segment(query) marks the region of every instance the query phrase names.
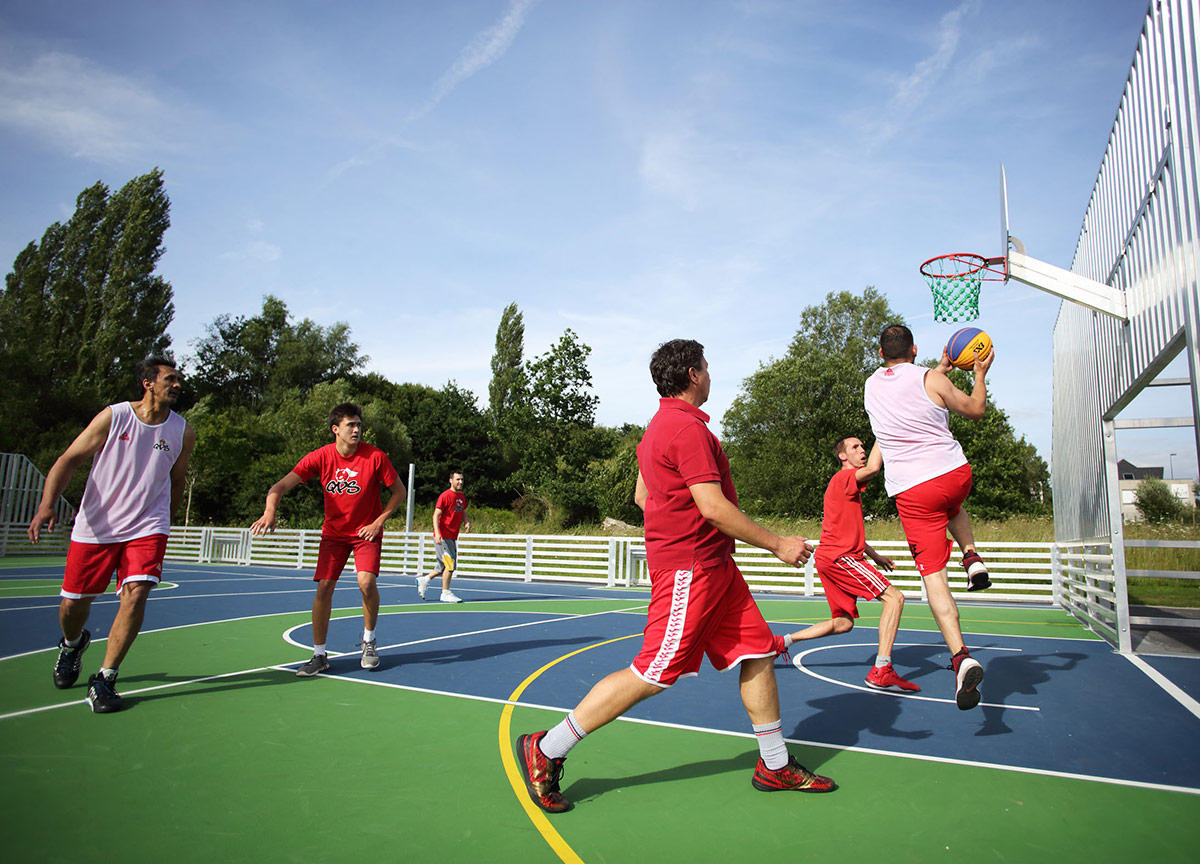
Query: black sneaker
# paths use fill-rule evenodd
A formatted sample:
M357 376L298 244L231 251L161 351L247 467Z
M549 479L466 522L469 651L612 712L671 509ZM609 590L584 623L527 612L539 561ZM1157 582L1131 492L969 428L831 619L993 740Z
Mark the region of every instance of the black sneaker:
M111 713L121 710L124 706L123 699L115 690L115 677L108 679L98 673L90 676L86 702L94 713Z
M53 671L53 678L56 688L65 689L74 685L80 675L82 656L90 644L91 639L89 630L84 629L82 633L82 640L79 646L72 648L66 645L65 638L61 638L58 644L59 652Z
M329 669L329 664L327 655L320 655L314 654L312 658L297 669L295 674L299 677L313 677Z

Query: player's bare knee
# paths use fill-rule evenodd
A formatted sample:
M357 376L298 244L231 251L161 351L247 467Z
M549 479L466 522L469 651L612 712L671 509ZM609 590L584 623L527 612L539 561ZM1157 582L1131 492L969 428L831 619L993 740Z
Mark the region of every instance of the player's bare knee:
M889 586L880 597L881 601L886 605L894 605L901 610L905 602L905 598L902 592L894 586Z
M833 619L833 628L835 633L840 634L849 632L853 629L854 625L853 619L844 615L839 615Z

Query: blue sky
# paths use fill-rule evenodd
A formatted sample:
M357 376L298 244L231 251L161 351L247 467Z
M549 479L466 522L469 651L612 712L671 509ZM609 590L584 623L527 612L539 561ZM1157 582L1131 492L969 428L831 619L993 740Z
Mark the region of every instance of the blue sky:
M950 251L998 252L998 170L1007 165L1012 230L1035 256L1067 268L1145 15L1146 0L903 2L640 2L569 0L470 2L157 2L12 2L0 9L0 255L5 266L52 221L70 216L77 192L99 179L115 187L157 165L163 168L173 211L161 271L175 286L174 347L180 356L218 313L255 314L266 292L282 297L297 317L348 322L372 368L393 379L439 386L452 378L485 400L495 330L503 307L514 300L525 314L527 356L543 352L569 326L588 344L602 423L645 422L657 404L645 363L658 342L683 335L705 343L715 382L708 409L719 420L748 374L786 349L804 309L830 292L876 286L912 324L923 356L935 354L955 327L932 322L930 294L916 269L925 258ZM990 380L994 399L1048 460L1051 436L1051 341L1058 300L1015 283L986 288L980 321L999 346ZM1195 446L1185 432L1123 433L1122 454L1139 464L1168 464L1195 477ZM1142 417L1188 413L1182 397L1162 396Z

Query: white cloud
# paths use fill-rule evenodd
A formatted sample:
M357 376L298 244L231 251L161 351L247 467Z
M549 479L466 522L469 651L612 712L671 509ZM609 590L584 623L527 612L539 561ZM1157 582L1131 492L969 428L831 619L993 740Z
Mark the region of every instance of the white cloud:
M279 260L282 256L282 249L278 246L258 239L246 245L242 250L234 252L228 252L221 255L222 260L248 260L264 262L273 262Z
M462 82L499 60L511 46L522 27L527 14L539 0L512 0L509 9L498 23L478 34L462 51L452 65L435 84L434 91L428 102L413 116L420 116L430 111Z
M25 66L19 66L10 59L0 62L0 124L35 136L74 157L100 162L121 161L148 150L162 150L176 113L145 84L133 78L115 73L86 59L62 52L48 52L38 56Z

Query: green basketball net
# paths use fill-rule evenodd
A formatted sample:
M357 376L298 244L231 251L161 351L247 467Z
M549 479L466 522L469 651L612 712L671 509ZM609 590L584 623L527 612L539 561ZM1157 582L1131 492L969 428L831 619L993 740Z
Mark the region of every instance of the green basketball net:
M920 269L932 292L934 304L934 320L941 322L956 322L971 321L979 318L979 299L982 280L1003 281L1005 274L992 268L993 264L1000 264L1005 259L988 259L972 253L954 253L933 258L923 263Z

